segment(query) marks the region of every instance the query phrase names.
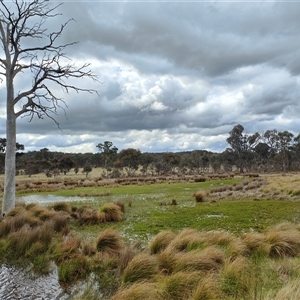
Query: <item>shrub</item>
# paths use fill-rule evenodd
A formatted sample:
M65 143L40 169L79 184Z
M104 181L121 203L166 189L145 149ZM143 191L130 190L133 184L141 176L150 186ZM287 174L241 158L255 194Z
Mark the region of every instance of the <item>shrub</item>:
M123 241L118 231L109 228L100 233L100 234L97 239L96 244L96 248L98 252L107 253L105 254L112 255L117 255L123 247Z
M194 195L196 202L204 202L206 195L207 194L203 191L198 191L194 193Z

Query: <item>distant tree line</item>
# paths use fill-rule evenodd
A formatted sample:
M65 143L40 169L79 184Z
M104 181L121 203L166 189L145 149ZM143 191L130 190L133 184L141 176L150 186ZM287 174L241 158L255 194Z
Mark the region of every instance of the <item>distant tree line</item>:
M204 150L177 152L151 153L147 152L143 153L138 149L131 148L120 150L109 141L97 144L98 153L73 153L51 152L46 147L38 151L20 152L24 150L24 145L16 143L16 169L18 174L23 173L30 176L39 173L45 173L46 176L50 177L71 172L89 174L93 168L103 167L102 177L116 178L124 174L128 176L136 176L138 170L140 175L181 175L185 174L196 175L210 173L230 172L234 171L243 172L256 172L260 173L300 171L300 133L296 136L287 131L280 132L275 129L266 131L261 134L257 132L253 134L246 134L242 125L238 124L230 131L227 140L229 147L221 153L215 153ZM4 161L6 140L0 137L0 172L4 174Z

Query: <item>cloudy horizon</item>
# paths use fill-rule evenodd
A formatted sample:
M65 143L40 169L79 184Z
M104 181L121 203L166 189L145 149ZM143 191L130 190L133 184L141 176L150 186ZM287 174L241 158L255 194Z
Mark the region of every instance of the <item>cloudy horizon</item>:
M72 152L97 152L96 144L110 141L120 150L128 148L139 149L143 152L174 152L200 149L221 153L229 145L225 142L230 130L237 124L241 124L247 133L262 132L273 129L289 131L296 135L300 132L300 46L300 2L264 1L121 1L63 1L63 5L58 8L63 16L45 22L49 29L56 30L60 24L72 17L75 21L68 24L61 38L61 43L80 42L66 49L68 56L77 64L90 63L91 70L98 76L99 82L85 80L77 82L78 86L97 90L99 94L78 93L62 94L67 107L56 116L61 131L51 119L33 120L29 123L29 118L20 118L17 123L17 141L25 146L25 152L47 148L51 151ZM2 81L0 89L0 137L5 137L5 85ZM16 93L26 86L26 79L16 83Z

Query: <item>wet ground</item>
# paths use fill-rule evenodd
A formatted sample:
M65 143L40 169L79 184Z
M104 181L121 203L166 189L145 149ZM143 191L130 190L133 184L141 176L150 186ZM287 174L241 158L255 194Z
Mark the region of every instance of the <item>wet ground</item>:
M61 287L58 282L58 277L57 270L54 266L51 273L47 275L37 277L33 275L28 271L6 265L0 265L0 300L30 300L60 300L69 299L69 294L65 293Z

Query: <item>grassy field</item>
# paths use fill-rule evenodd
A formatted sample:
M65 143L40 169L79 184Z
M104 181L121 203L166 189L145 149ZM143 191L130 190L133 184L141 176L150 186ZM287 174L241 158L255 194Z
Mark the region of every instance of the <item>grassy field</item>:
M49 179L42 175L30 178L18 176L17 196L32 194L70 197L68 203L59 203L47 206L19 203L16 209L6 218L0 222L0 256L2 262L21 263L30 263L37 272L47 272L51 261L55 261L59 268L59 279L66 287L72 282L86 278L92 272L96 275L96 279L102 290L101 295L90 286L79 298L74 295L73 299L268 299L300 299L300 271L299 267L300 241L300 175L296 174L252 177L241 176L212 178L200 181L193 177L170 177L111 180L99 179L97 172L86 178L81 174ZM86 201L75 201L75 196L84 196ZM201 196L195 198L197 191Z

